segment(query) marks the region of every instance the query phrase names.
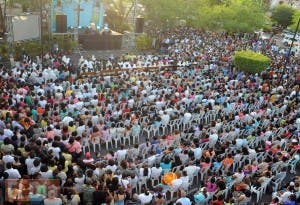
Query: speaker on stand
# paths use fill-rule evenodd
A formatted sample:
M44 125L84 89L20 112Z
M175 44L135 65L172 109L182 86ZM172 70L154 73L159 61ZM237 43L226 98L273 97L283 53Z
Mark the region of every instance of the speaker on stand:
M138 17L137 19L136 17L135 28L135 33L143 33L144 23L144 18L140 17Z
M65 15L56 15L56 33L66 33L67 31L67 16Z

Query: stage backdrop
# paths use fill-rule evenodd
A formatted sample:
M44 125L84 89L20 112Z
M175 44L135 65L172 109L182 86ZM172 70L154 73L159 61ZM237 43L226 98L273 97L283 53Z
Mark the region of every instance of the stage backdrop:
M96 26L101 28L103 27L104 15L104 6L102 2L98 0L91 0L87 1L83 0L60 0L60 4L58 0L52 0L51 9L51 24L52 32L55 32L56 28L56 24L55 19L56 14L63 14L67 15L67 26L70 27L77 27L77 13L78 5L80 5L79 26L82 27L88 27L92 21Z

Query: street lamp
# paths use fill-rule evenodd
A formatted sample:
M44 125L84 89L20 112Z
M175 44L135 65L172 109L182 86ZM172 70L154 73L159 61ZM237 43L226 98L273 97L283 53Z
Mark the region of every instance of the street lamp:
M3 21L4 21L3 24L3 32L6 33L6 14L7 4L7 0L4 0L4 11L3 18L4 16Z
M43 49L44 45L43 44L43 0L40 0L40 35L41 51L41 68L43 68L43 56L44 58Z
M289 62L290 56L291 51L296 37L299 27L300 22L300 18L299 17L298 22L294 33L291 44L289 48L289 50L287 54L286 60L284 65L284 69L286 69L287 63Z

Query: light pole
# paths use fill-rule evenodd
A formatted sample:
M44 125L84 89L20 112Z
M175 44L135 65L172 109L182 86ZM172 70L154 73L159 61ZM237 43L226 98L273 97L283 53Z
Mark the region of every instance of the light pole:
M43 60L44 54L43 49L44 51L43 47L44 47L43 43L44 45L43 38L43 0L40 0L40 36L41 52L41 66L43 69Z
M4 0L4 7L3 22L3 32L6 33L6 14L7 4L7 0Z
M138 4L137 0L134 0L134 6L133 10L134 8L133 13L133 25L134 33L136 33L136 20L137 6L137 2Z
M284 66L285 71L286 69L287 63L289 62L290 58L290 54L295 40L299 27L300 22L300 18L299 17L295 31L293 36L292 41L290 45L289 50L287 54L286 60Z

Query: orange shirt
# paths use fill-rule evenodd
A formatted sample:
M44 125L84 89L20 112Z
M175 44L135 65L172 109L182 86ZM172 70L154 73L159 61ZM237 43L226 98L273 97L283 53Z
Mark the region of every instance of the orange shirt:
M38 115L42 115L45 111L45 109L41 107L38 107L37 110Z
M225 168L231 165L233 162L234 161L233 158L229 158L227 157L222 161L222 165L224 169Z
M265 82L262 86L262 91L264 92L268 91L268 84L266 83Z

